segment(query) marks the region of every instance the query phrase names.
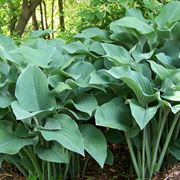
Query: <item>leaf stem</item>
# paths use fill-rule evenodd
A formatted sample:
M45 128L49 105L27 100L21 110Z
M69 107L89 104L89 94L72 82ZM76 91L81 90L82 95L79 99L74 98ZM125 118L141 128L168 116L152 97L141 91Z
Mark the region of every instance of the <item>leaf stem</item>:
M180 112L178 112L175 116L174 120L173 121L170 129L168 134L167 135L167 139L166 137L165 143L162 150L158 163L158 167L157 171L159 171L164 158L166 152L171 138L174 130L178 121L180 116Z
M34 157L34 153L32 153L32 149L29 148L31 147L27 147L27 149L25 146L24 151L28 156L29 158L32 162L34 166L39 177L40 179L42 176L42 174L41 169L37 160L35 156Z
M142 147L142 179L146 178L145 177L145 149L146 145L145 147L146 137L146 133L144 128L143 133L143 140L142 144L143 142Z
M166 109L164 110L164 114L161 120L160 118L159 121L159 128L157 134L158 132L155 144L155 148L153 152L153 155L151 164L150 175L149 175L150 177L151 179L154 172L155 168L154 170L157 158L158 150L160 141L162 134L166 121L167 117L169 113L169 108L168 110ZM160 114L162 111L163 110L160 110ZM161 114L160 117L161 118Z
M135 155L131 142L129 137L125 131L125 135L126 139L128 145L132 160L136 173L138 177L139 179L140 177L140 173L139 169Z

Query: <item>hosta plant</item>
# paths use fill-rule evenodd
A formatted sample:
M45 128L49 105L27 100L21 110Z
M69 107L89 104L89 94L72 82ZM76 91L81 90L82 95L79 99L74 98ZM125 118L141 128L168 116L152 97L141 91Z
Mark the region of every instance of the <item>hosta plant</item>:
M111 23L109 31L93 28L85 30L75 36L77 41L67 44L61 39L47 40L40 38L51 31L38 31L32 33L27 41L18 46L9 37L0 36L0 54L1 60L0 69L0 145L1 161L5 160L16 165L19 170L26 176L42 179L60 179L68 177L80 176L84 173L89 157L93 157L102 168L105 163L113 164L113 154L108 148L107 143L117 143L125 140L128 146L135 172L138 179L152 178L153 174L158 171L169 162L175 163L180 157L180 117L180 40L179 36L180 20L180 2L176 1L168 4L163 7L160 14L153 20L145 19L140 11L136 9L128 9L125 17ZM82 161L82 156L86 156L86 162Z

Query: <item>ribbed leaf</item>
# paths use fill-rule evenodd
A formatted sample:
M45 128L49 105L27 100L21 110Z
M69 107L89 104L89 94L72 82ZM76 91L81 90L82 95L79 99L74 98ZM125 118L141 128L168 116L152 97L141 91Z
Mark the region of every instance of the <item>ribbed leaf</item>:
M132 115L136 121L140 128L142 130L154 116L156 113L159 107L158 105L156 106L151 107L147 108L144 108L140 106L138 102L134 99L130 100L129 99L130 107Z
M122 99L117 97L106 103L101 106L98 107L96 111L95 116L96 125L103 126L103 127L107 127L120 130L127 131L129 130L129 121L130 119L129 112L130 114L129 110L122 100Z
M50 162L63 163L68 163L69 161L69 155L67 150L65 149L60 145L56 143L50 148L48 148L44 146L38 146L35 150L39 158L46 161Z
M68 116L64 114L59 114L52 117L52 119L56 119L56 121L58 121L62 128L61 130L55 130L49 131L41 129L39 130L46 141L56 141L66 148L70 150L78 153L83 155L84 153L84 143L83 138L78 128L78 126L75 122L74 120L73 120ZM45 129L47 128L47 124L44 125Z
M121 28L123 27L130 28L137 30L139 33L143 34L147 34L153 32L154 30L151 26L140 19L139 19L135 17L125 17L123 18L115 21L110 24L110 29L114 32L118 33L121 32Z
M154 94L152 85L150 81L140 73L135 71L130 70L130 68L124 67L115 67L107 71L106 72L115 78L120 79L130 87L136 95L140 103L143 105L147 104L147 103L152 101L156 99L156 94Z
M96 109L97 105L97 101L95 97L91 94L89 94L83 93L85 94L80 94L82 95L78 96L72 100L68 100L66 103L66 105L71 104L78 110L82 112L87 113L90 117L95 109Z
M0 153L9 154L15 154L19 152L21 148L23 148L25 146L35 144L38 142L38 138L37 137L31 138L26 138L17 136L12 132L8 132L8 127L6 127L3 123L2 121L0 124Z
M47 79L45 75L38 67L34 66L28 66L21 74L18 79L16 84L15 95L17 99L20 106L24 109L32 112L46 110L53 107L55 105L53 97L49 94L48 87Z
M80 126L80 130L82 134L84 139L84 143L85 149L99 164L102 168L103 168L107 155L107 145L106 140L102 132L98 129L92 125L88 124L85 124Z
M175 2L171 2L166 5L162 8L161 12L157 18L156 17L155 21L158 25L158 26L162 28L167 27L167 26L172 24L172 23L180 20L180 11L179 13L180 6L180 2L176 1Z
M103 43L102 45L106 53L106 55L105 56L120 63L125 64L131 63L134 62L127 50L120 46L115 46L117 45Z

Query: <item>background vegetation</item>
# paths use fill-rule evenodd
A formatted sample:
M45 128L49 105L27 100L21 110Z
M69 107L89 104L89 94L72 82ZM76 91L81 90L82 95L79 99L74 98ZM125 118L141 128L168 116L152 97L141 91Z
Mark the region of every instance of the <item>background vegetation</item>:
M5 35L21 36L25 37L28 33L34 30L45 29L52 29L58 31L51 37L63 37L69 41L74 34L87 27L97 26L101 28L107 28L110 22L124 16L126 8L138 8L142 11L145 16L151 18L158 13L162 5L168 2L168 0L104 0L0 0L0 11L1 15L0 24L0 33L7 34Z

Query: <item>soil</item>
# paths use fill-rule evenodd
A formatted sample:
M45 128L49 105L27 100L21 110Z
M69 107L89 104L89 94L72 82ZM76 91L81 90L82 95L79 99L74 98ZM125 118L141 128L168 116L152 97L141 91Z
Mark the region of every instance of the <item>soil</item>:
M99 167L95 161L91 161L88 165L86 172L85 177L83 180L87 179L90 180L130 180L134 180L135 178L135 176L133 176L131 171L132 167L130 167L131 161L130 156L129 158L129 153L128 149L126 145L122 146L117 145L113 145L109 147L112 151L115 157L113 166L107 165L103 168L103 170Z
M167 169L163 172L157 173L153 179L154 180L180 180L180 163L175 164L177 165L172 165L166 168Z
M103 168L103 170L99 167L95 161L91 160L88 164L84 177L80 179L78 178L76 179L81 180L135 180L136 177L133 175L131 169L132 169L131 165L131 161L129 155L128 149L126 145L122 146L117 145L113 145L109 147L113 152L114 156L115 154L114 164L113 166L107 165ZM170 166L164 171L156 174L152 180L180 180L180 163L175 164L177 165ZM23 177L15 167L7 164L3 164L0 170L0 180L24 180L27 179Z
M5 163L3 163L2 167L0 169L0 180L26 180L26 178L22 177L22 176L16 168L16 167L9 165Z

